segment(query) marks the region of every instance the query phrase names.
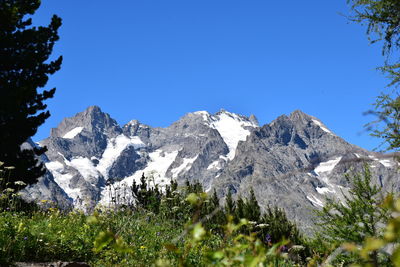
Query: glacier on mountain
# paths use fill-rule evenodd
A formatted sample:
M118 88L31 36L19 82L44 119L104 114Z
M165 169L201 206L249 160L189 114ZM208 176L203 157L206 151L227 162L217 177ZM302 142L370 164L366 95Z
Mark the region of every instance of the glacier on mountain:
M326 197L333 197L343 201L342 194L348 191L350 185L343 175L352 171L361 171L365 161L373 165L374 177L379 177L374 181L384 188L393 188L400 191L400 180L391 172L398 166L393 159L378 153L370 152L348 143L336 135L316 118L297 110L288 116L282 115L270 123L260 127L255 116L248 117L222 110L214 114L203 111L188 113L166 128L153 128L134 119L122 127L106 113L102 112L100 108L93 106L73 117L64 119L56 128L52 129L50 137L39 142L47 148L45 164L48 171L45 181L29 188L28 193L34 198L49 198L63 200L83 209L91 209L99 205L108 206L114 204L135 203L130 188L133 182L139 183L143 173L153 187L156 183L161 189L173 179L184 185L184 180L199 181L208 192L214 189L222 198L229 190L236 196L240 195L246 197L252 187L262 208L268 205L276 205L286 210L289 218L296 220L304 230L312 224L309 210L323 205ZM58 197L51 197L48 192L54 192ZM52 190L47 189L51 184Z

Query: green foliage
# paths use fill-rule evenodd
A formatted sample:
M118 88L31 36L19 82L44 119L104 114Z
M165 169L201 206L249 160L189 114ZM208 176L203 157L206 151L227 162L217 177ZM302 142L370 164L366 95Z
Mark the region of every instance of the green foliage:
M26 17L33 14L40 6L40 0L5 0L0 2L0 89L1 93L0 104L0 160L8 166L15 166L9 177L9 181L23 181L26 185L36 182L37 178L44 174L43 164L39 164L36 156L45 153L45 148L22 149L21 145L36 133L37 129L50 115L49 111L41 112L47 108L43 101L53 97L55 89L38 92L38 88L42 88L46 85L49 75L53 74L60 69L62 58L60 57L53 61L49 61L55 42L59 39L57 31L61 24L61 19L54 15L48 27L32 27L32 19ZM10 183L7 187L17 189L15 183Z
M271 210L270 215L257 218L253 221L228 215L219 205L220 201L216 193L209 196L202 191L201 185L197 183L187 183L180 188L174 180L162 191L157 191L148 183L149 179L143 178L141 185L136 185L132 190L142 197L137 206L131 207L120 206L116 209L95 211L91 216L78 212L62 213L54 208L29 213L17 212L0 212L0 265L5 265L17 261L34 261L38 262L64 260L84 261L96 266L135 266L139 263L143 266L157 265L162 266L267 266L273 264L281 266L291 266L295 262L305 262L304 249L299 252L295 252L296 245L303 245L294 240L304 241L292 234L287 234L283 230L286 223L292 231L296 227L289 222L283 212L279 209ZM243 211L259 204L251 198L243 200ZM160 196L160 205L157 209L150 203L154 196ZM275 241L265 242L266 233L272 233ZM247 212L250 217L255 214ZM231 205L236 206L235 200ZM278 230L272 228L280 226ZM294 238L290 242L287 238Z
M10 181L9 176L10 178L10 171L14 169L14 167L8 166L4 166L4 163L0 162L0 167L3 167L0 170L0 211L23 211L26 213L31 212L38 211L39 207L34 203L29 203L23 200L19 195L18 190L23 188L25 185L25 183L21 181ZM9 186L12 184L14 186Z
M328 242L336 245L332 248L336 248L345 242L351 242L360 246L366 239L382 237L382 229L380 226L386 224L390 215L387 208L382 205L383 200L379 188L371 183L371 174L368 165L365 165L362 174L356 174L352 176L346 176L352 186L348 196L344 194L345 203L338 202L328 199L328 201L321 211L317 211L320 220L319 224L322 228L322 234L324 239ZM345 262L359 262L361 258L355 257L354 253L349 255L340 254L338 258ZM376 252L372 257L376 265L380 261L379 256Z
M379 190L375 187L369 185L371 177L368 168L364 172L364 178L356 177L355 182L355 189L351 190L352 199L346 199L347 207L331 203L328 207L324 208L323 213L325 220L333 219L327 234L331 236L335 233L339 233L341 241L346 241L341 248L347 251L350 255L354 255L355 266L400 266L400 220L398 215L400 210L400 199L394 200L393 196L389 194L382 205L382 198L377 197ZM397 91L400 80L400 61L397 53L394 59L392 52L398 52L400 47L400 2L396 0L349 0L353 13L350 19L356 22L367 24L367 33L372 43L383 41L383 53L386 57L385 65L379 69L386 74L390 80L389 87L394 86L393 92L387 94L383 93L377 98L373 114L377 115L377 120L367 124L369 130L372 130L372 135L383 139L388 145L386 150L398 150L400 146L399 121L400 99ZM326 214L331 207L337 212L331 215ZM354 225L349 225L352 221Z
M348 0L347 2L351 4L351 8L353 12L350 19L356 22L367 24L367 33L371 38L371 42L384 41L383 53L389 53L392 48L400 48L400 3L396 0Z
M233 200L231 191L229 189L225 200L225 212L230 215L236 214L235 213L235 205ZM214 194L216 195L216 193L214 190Z
M366 236L361 244L350 242L344 243L342 246L343 249L358 256L363 261L359 261L355 266L400 266L400 218L399 214L400 210L400 198L394 199L392 195L388 195L385 199L383 206L389 210L392 216L387 222L385 226L382 228L383 232L381 235L371 236Z
M231 217L225 227L225 236L218 249L213 251L208 251L208 265L213 266L278 266L292 266L293 264L287 258L287 253L283 252L280 248L284 246L288 242L284 241L275 244L271 247L267 248L260 239L259 240L254 232L248 235L240 233L240 229L242 229L248 225L249 221L245 219L240 220L238 224L234 224Z
M92 255L91 248L91 241L94 237L96 230L85 224L85 218L84 214L72 213L68 215L64 215L57 211L49 212L38 212L31 215L26 215L22 213L18 213L4 212L0 213L0 225L2 225L0 232L0 262L3 264L18 260L27 261L48 261L54 259L75 260L79 261L86 260Z
M319 225L323 228L325 237L332 242L336 243L340 243L344 241L361 242L365 236L374 236L378 234L379 229L378 224L386 222L388 218L388 213L386 209L380 206L382 200L379 194L381 189L371 183L371 174L368 165L365 165L362 174L355 174L351 177L347 175L346 177L352 185L350 192L350 196L344 195L345 203L340 202L336 202L330 199L321 211L317 212L321 221Z
M260 207L256 198L255 195L253 188L251 188L250 191L250 196L245 203L244 208L244 218L245 218L251 221L258 221L260 218L261 212Z
M159 189L158 190L158 185L154 185L153 187L150 186L144 174L142 174L141 181L140 185L137 185L135 181L134 181L132 186L131 187L132 192L135 197L137 201L137 205L142 208L158 213L161 201L161 193Z
M372 135L382 138L388 145L387 150L400 149L400 144L397 137L399 134L399 115L400 101L398 96L397 87L400 81L400 60L398 57L392 58L393 51L399 52L400 44L400 5L398 0L346 0L350 3L352 12L349 19L355 22L367 25L367 34L373 44L382 40L383 44L382 54L386 56L385 65L379 69L390 78L389 86L395 86L393 92L387 93L382 93L377 99L375 103L375 111L369 112L376 115L377 119L367 125L368 129L372 130Z
M388 94L382 93L377 99L375 103L375 108L376 112L371 112L377 116L377 120L371 122L367 125L370 130L372 130L371 135L383 139L388 146L385 150L395 150L400 148L400 139L398 138L400 131L400 98L396 96L394 98Z
M286 240L290 240L294 244L304 244L304 240L300 232L295 224L288 220L285 212L277 207L268 206L266 212L262 217L260 222L263 227L261 228L260 232L263 237L267 239L267 235L269 240L265 240L268 243L275 243L281 241L282 239Z
M245 203L242 197L240 195L235 203L235 215L234 217L237 223L240 218L245 218Z

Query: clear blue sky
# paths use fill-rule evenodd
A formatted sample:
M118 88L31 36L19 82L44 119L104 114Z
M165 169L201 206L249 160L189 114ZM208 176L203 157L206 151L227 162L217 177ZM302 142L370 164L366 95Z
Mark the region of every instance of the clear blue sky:
M34 23L41 25L48 23L52 14L57 14L64 20L54 55L64 55L64 60L61 71L51 77L47 87L57 86L56 96L47 102L52 116L40 128L34 140L40 140L48 136L51 128L56 126L64 117L71 116L91 105L98 105L121 124L135 118L151 126L168 126L186 113L201 110L206 110L213 113L223 108L229 111L246 115L255 114L262 125L279 116L299 109L322 120L331 130L348 141L368 149L376 147L380 141L363 132L363 125L374 118L362 114L372 108L372 104L387 82L375 68L383 63L380 45L369 45L363 26L349 22L341 13L348 14L346 0L323 1L317 0L300 1L230 0L123 0L108 1L100 0L43 0L41 7L34 16Z

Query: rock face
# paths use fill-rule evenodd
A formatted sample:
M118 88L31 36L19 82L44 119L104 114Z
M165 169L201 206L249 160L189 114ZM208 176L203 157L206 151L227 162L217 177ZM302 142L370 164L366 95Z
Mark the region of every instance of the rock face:
M333 133L317 119L300 111L296 111L288 116L281 116L271 123L253 131L246 141L239 144L237 149L236 156L213 183L213 187L217 189L223 195L228 187L234 193L246 196L252 186L256 196L262 207L272 204L285 209L289 218L296 220L304 229L312 225L312 209L322 207L326 197L341 198L342 192L347 192L349 185L343 174L353 171L361 171L365 161L371 164L374 177L378 178L375 182L380 184L386 191L394 187L398 192L399 188L399 177L391 177L390 173L394 174L397 163L391 158L382 158L383 155L372 153L348 143Z
M73 207L72 199L68 196L62 188L56 183L52 174L48 169L44 175L45 176L39 177L37 184L29 185L20 192L23 198L28 201L42 201L44 200L49 201L64 209L69 209ZM22 145L22 149L31 149L37 145L30 139ZM38 159L43 162L48 162L46 155L43 155Z
M52 179L42 178L52 181L75 207L85 209L117 202L133 202L129 187L135 179L138 184L142 174L161 186L173 179L182 182L187 179L191 181L197 180L201 182L206 190L216 190L223 197L229 190L236 194L246 196L252 186L262 207L271 204L276 205L286 210L289 218L296 220L305 231L312 224L311 210L322 206L326 197L335 197L340 199L342 190L345 193L349 186L343 175L353 170L360 171L365 161L371 165L377 183L387 190L392 189L399 191L400 183L394 171L398 164L391 157L377 153L370 152L348 143L333 133L319 120L300 111L295 111L288 116L282 115L269 124L260 127L254 115L247 117L222 110L215 114L202 111L187 114L167 128L153 128L134 120L121 127L110 116L95 106L89 108L73 117L64 119L57 128L52 129L50 137L39 143L48 147L45 162ZM52 186L43 182L28 191L36 198Z

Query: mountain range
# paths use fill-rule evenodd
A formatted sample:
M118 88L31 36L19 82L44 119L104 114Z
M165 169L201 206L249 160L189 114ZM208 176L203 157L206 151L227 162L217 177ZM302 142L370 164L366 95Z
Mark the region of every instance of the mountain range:
M122 126L96 106L92 106L72 117L64 119L57 127L52 129L49 137L37 143L27 142L27 146L46 146L48 150L42 159L48 171L36 184L27 187L22 194L29 200L48 200L53 201L64 207L73 207L90 211L93 207L135 202L128 188L135 179L138 184L143 173L152 183L163 186L173 179L182 184L186 180L199 181L207 192L215 190L222 198L229 190L236 196L246 197L252 187L262 209L271 204L284 209L290 219L295 220L303 231L310 231L313 225L313 210L322 207L327 198L334 198L342 202L351 185L344 175L362 171L364 164L369 164L373 177L373 182L387 191L400 191L400 179L397 173L398 163L391 155L368 151L345 141L330 130L317 118L297 110L288 115L282 115L270 123L260 126L255 116L248 117L222 110L214 114L203 111L188 113L166 128L153 128L134 119Z

